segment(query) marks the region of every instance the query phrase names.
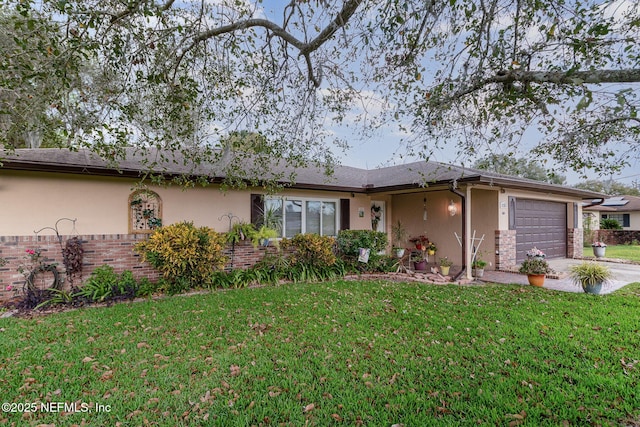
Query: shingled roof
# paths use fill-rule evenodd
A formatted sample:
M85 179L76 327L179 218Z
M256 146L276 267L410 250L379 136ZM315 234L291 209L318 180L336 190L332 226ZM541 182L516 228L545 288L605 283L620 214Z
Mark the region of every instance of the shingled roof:
M636 196L625 195L621 196L617 196L608 198L601 204L589 207L584 209L592 211L609 212L625 212L640 211L640 197Z
M295 182L290 187L371 193L398 191L408 191L426 187L449 185L454 182L458 184L473 183L539 191L589 199L603 197L600 193L495 173L487 171L429 161L424 161L373 169L364 169L339 165L334 168L334 173L328 177L322 168L314 167L294 168L288 165L285 159L275 160L267 175L282 172L286 176L295 173ZM129 148L125 152L125 158L113 164L88 150L71 151L66 149L53 149L19 149L10 154L0 152L0 159L4 165L0 169L68 173L103 176L141 177L147 169L144 162L157 161L164 175L187 175L206 176L215 181L223 180L224 176L214 171L223 170L224 162L194 165L186 158L178 154L151 150L143 152Z

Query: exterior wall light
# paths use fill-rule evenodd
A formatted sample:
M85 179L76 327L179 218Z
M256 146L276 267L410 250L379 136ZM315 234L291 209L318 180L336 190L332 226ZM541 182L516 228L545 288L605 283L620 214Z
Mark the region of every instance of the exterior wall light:
M450 216L454 216L456 215L458 210L456 204L452 201L454 200L450 200L450 202L447 208L448 212Z

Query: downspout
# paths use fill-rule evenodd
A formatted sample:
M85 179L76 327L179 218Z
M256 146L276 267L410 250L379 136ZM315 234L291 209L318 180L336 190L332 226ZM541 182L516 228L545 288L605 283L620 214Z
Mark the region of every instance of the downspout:
M466 262L466 219L466 195L463 193L457 190L457 183L454 179L449 185L449 191L455 194L461 198L461 219L462 223L461 228L461 242L462 264L461 271L452 279L455 281L459 280L466 271L467 267Z

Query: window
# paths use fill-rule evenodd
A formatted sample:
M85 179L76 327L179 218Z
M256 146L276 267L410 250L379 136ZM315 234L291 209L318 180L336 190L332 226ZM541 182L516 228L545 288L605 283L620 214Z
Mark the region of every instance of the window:
M260 225L266 225L277 230L281 236L289 238L301 233L313 233L325 236L336 236L338 229L338 200L325 199L285 198L266 197L264 201L264 207L256 222Z
M155 229L162 225L162 219L161 200L158 194L150 190L143 189L133 192L129 197L129 232L133 234L139 234L150 233Z
M602 217L604 219L611 219L615 220L623 227L630 227L630 214L603 214Z

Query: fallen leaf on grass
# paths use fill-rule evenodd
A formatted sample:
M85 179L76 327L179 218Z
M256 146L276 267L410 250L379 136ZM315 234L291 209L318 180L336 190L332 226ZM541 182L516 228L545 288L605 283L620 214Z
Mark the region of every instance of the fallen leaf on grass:
M315 409L315 404L312 403L305 406L303 412L306 413L311 411Z
M240 375L241 371L240 367L236 365L232 365L231 364L230 369L231 376L236 376Z
M108 370L103 373L100 378L102 380L108 380L112 378L113 378L113 372L112 370Z

